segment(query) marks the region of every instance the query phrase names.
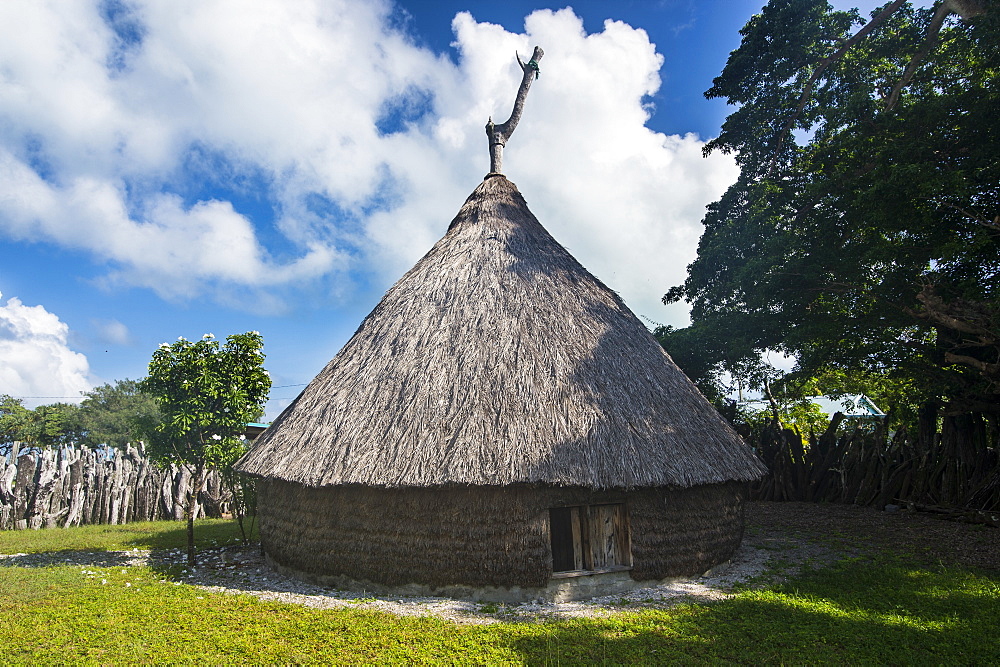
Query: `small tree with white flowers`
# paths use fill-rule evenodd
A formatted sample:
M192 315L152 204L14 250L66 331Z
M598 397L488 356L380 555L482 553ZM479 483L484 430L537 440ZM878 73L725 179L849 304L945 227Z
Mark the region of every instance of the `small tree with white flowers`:
M162 420L156 428L158 437L151 438L150 455L161 462L178 464L188 469L192 478L185 501L189 564L196 564L193 525L198 495L203 491L210 468L230 468L244 451L243 437L248 423L259 420L272 383L262 365L264 360L262 335L255 331L228 336L223 345L210 334L195 342L181 338L172 344L163 343L154 353L149 366L149 376L140 383L141 390L155 397L160 405Z

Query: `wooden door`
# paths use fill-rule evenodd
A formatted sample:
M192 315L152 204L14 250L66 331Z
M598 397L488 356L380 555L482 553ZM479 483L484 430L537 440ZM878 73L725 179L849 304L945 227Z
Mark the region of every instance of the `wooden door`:
M589 507L589 540L591 568L596 570L631 565L626 512L623 504L614 504L612 505L595 505Z

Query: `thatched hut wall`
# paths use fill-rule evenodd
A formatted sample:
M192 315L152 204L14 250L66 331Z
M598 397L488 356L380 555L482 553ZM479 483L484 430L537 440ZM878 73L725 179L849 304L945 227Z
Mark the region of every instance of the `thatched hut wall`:
M631 491L629 507L631 525L633 566L632 578L641 581L670 577L698 575L730 559L739 547L744 531L743 503L747 486L739 481L686 488L653 488Z
M742 540L742 505L745 484L734 482L688 488L644 488L625 491L531 485L496 487L380 488L356 485L313 488L285 481L261 479L258 485L262 547L275 563L314 579L341 577L393 587L416 583L434 588L457 585L506 588L543 588L552 576L552 556L549 533L549 511L552 507L624 503L631 521L632 579L643 580L698 574L730 558Z

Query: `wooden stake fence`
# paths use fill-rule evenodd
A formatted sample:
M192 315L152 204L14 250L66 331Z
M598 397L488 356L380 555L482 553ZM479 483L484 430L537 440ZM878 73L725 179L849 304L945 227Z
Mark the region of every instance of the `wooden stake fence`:
M136 521L183 518L183 501L190 484L190 475L185 468L174 465L160 469L139 450L129 445L125 450L96 450L69 446L58 449L19 454L15 450L9 460L0 457L0 529L20 529L89 524L119 524ZM219 475L212 472L206 490L199 498L199 516L219 516L227 509L228 498Z
M902 430L890 434L887 417L874 428L840 429L844 416L837 413L825 434L809 436L807 443L795 432L772 423L757 433L744 435L768 467L770 474L751 487L751 498L763 500L790 500L845 503L883 507L889 504L911 505L991 512L1000 511L1000 429L979 414L943 417L940 431L925 424L914 433Z

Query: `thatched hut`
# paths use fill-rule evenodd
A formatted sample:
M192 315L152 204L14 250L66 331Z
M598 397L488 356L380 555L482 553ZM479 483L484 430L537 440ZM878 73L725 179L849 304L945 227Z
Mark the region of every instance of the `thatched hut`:
M415 583L436 587L546 588L554 575L619 570L640 581L700 573L729 558L740 543L743 528L742 503L745 485L763 472L760 463L618 297L575 260L539 223L512 182L494 174L476 188L439 242L384 297L347 344L263 434L238 467L257 477L262 547L275 563L318 579L334 575L391 586Z
M257 477L262 546L272 563L311 579L390 587L417 584L429 590L471 593L484 597L559 595L610 580L612 586L703 572L731 557L742 539L744 487L764 472L756 457L671 360L619 297L579 264L537 221L512 181L491 172L466 201L440 241L389 290L346 345L259 438L237 468Z

